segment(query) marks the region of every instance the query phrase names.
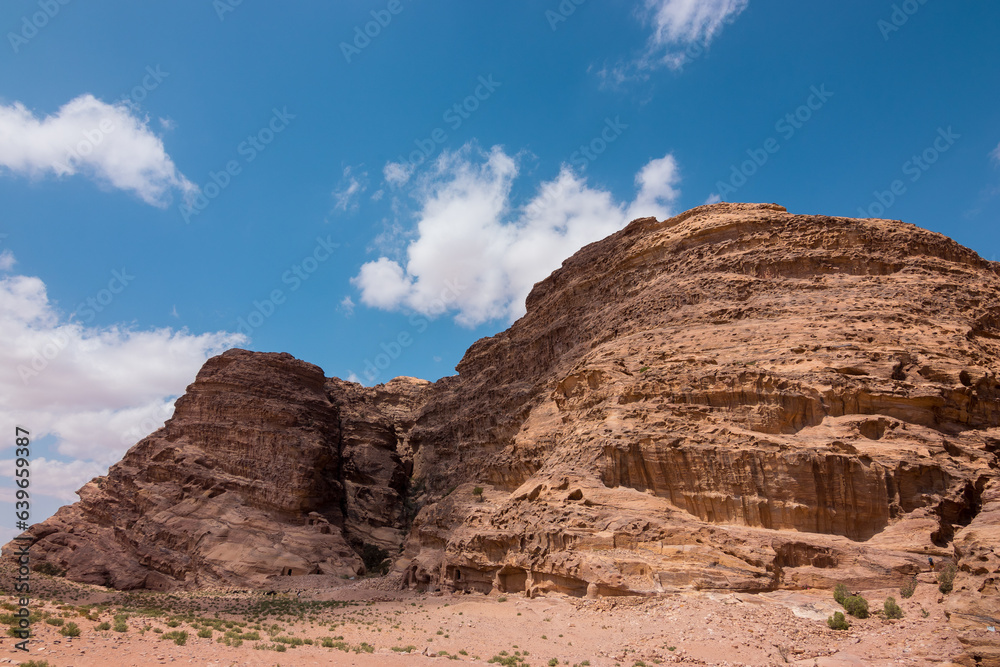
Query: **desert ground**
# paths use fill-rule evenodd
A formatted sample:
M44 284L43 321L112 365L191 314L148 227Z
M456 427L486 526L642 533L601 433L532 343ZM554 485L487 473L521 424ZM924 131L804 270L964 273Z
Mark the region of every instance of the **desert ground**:
M210 666L368 665L424 665L448 660L501 665L648 665L673 663L707 665L933 665L961 652L961 646L947 624L933 572L921 574L914 595L904 600L898 590L861 590L874 613L867 619L849 618L850 630L830 630L825 620L840 608L829 590L817 589L750 594L691 591L653 598L609 597L594 599L465 593L425 593L401 590L398 576L351 580L317 576L286 578L271 596L260 591L122 592L69 582L39 574L33 575L32 632L28 654L15 649L15 637L0 638L0 663L68 667L182 664ZM901 620L887 620L880 614L885 597L894 596L905 613ZM16 598L6 595L4 613L10 613ZM65 636L70 623L76 623L79 636Z

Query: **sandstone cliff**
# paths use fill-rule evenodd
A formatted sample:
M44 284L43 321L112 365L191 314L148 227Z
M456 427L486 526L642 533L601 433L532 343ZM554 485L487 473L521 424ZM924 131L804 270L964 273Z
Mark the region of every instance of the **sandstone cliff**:
M940 235L895 221L792 215L777 205L716 204L663 221L647 218L579 251L530 293L527 314L506 331L471 346L456 375L431 384L404 378L371 389L323 377L319 369L286 356L231 351L208 362L164 429L141 442L110 473L81 489L81 501L32 529L36 553L74 578L123 586L196 586L218 581L258 581L284 567L293 572L360 572L359 549L368 543L390 551L413 587L645 596L686 587L756 591L781 587L898 585L934 561L953 560L962 568L949 601L953 621L973 625L1000 621L997 450L1000 443L1000 266ZM970 652L1000 661L997 647L970 642Z
M397 548L402 539L401 522L406 475L396 449L399 439L384 414L411 409L427 382L402 377L376 390L325 378L320 368L285 355L231 350L206 363L164 427L135 445L117 465L79 490L80 501L30 529L33 559L64 571L68 579L120 588L173 589L227 584L260 585L270 576L310 574L354 575L363 572L363 545Z

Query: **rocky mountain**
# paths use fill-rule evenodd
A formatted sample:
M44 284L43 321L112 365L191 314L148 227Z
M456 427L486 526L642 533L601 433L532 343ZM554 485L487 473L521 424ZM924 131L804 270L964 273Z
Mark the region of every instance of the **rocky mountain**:
M750 591L844 583L856 588L899 585L918 572L952 560L961 568L949 603L952 623L971 628L1000 621L1000 377L1000 267L943 236L898 221L794 215L777 205L714 204L662 221L647 217L578 252L530 292L526 314L506 331L472 345L455 375L432 383L402 377L372 389L324 376L319 368L285 355L232 350L207 362L165 426L135 446L109 473L80 489L81 501L30 529L35 557L75 579L125 588L191 588L226 583L264 585L268 577L314 573L357 574L384 549L412 587L580 595L651 595L690 587ZM1000 661L1000 647L969 639L970 653Z

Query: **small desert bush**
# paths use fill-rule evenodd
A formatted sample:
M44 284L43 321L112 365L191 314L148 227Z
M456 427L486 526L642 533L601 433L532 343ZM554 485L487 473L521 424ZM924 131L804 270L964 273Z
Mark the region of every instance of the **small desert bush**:
M889 596L884 602L883 608L884 614L887 619L899 619L903 618L903 612L893 597Z
M43 562L34 567L35 571L39 573L56 577L60 577L66 572L63 570L51 563L47 562Z
M161 639L168 639L173 640L176 645L181 646L185 646L189 635L186 631L172 631L162 635Z
M850 627L843 613L838 611L828 618L827 623L830 628L834 630L846 630Z
M57 626L62 626L65 622L63 618L56 617L46 618L45 622L50 625Z
M859 595L854 595L845 599L843 606L850 615L860 619L864 619L869 617L869 608L867 600L863 597Z
M953 583L958 570L954 564L949 564L945 569L940 572L938 576L939 590L942 594L950 593L953 589Z
M900 594L902 598L906 599L910 598L914 594L917 584L917 578L913 576L907 583L902 586L900 590Z
M105 621L95 626L95 629L99 631L105 631L110 630L111 626L111 624L110 623Z
M843 583L838 583L835 587L833 593L834 598L837 603L843 606L845 601L850 595L849 589Z
M78 637L81 631L78 625L74 622L69 622L60 628L60 634L69 637Z
M206 638L211 639L213 635L213 630L210 628L203 628L198 631L197 636L200 638Z

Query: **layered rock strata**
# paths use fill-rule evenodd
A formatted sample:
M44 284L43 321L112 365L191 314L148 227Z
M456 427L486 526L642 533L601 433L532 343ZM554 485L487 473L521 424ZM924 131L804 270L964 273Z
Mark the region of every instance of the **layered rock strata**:
M506 331L474 343L458 366L458 374L432 383L403 378L371 389L325 377L319 369L286 356L231 351L208 362L166 426L133 448L108 474L81 489L81 501L31 530L37 552L75 578L123 587L191 586L272 576L276 566L293 572L359 572L359 548L372 544L393 554L409 585L423 588L584 595L651 595L688 587L753 591L844 582L856 588L897 585L936 564L956 563L961 568L948 604L953 622L968 624L969 656L991 656L976 627L1000 621L997 451L1000 440L1000 267L943 236L898 221L795 215L776 205L715 204L662 221L647 217L579 251L529 294L526 314Z

